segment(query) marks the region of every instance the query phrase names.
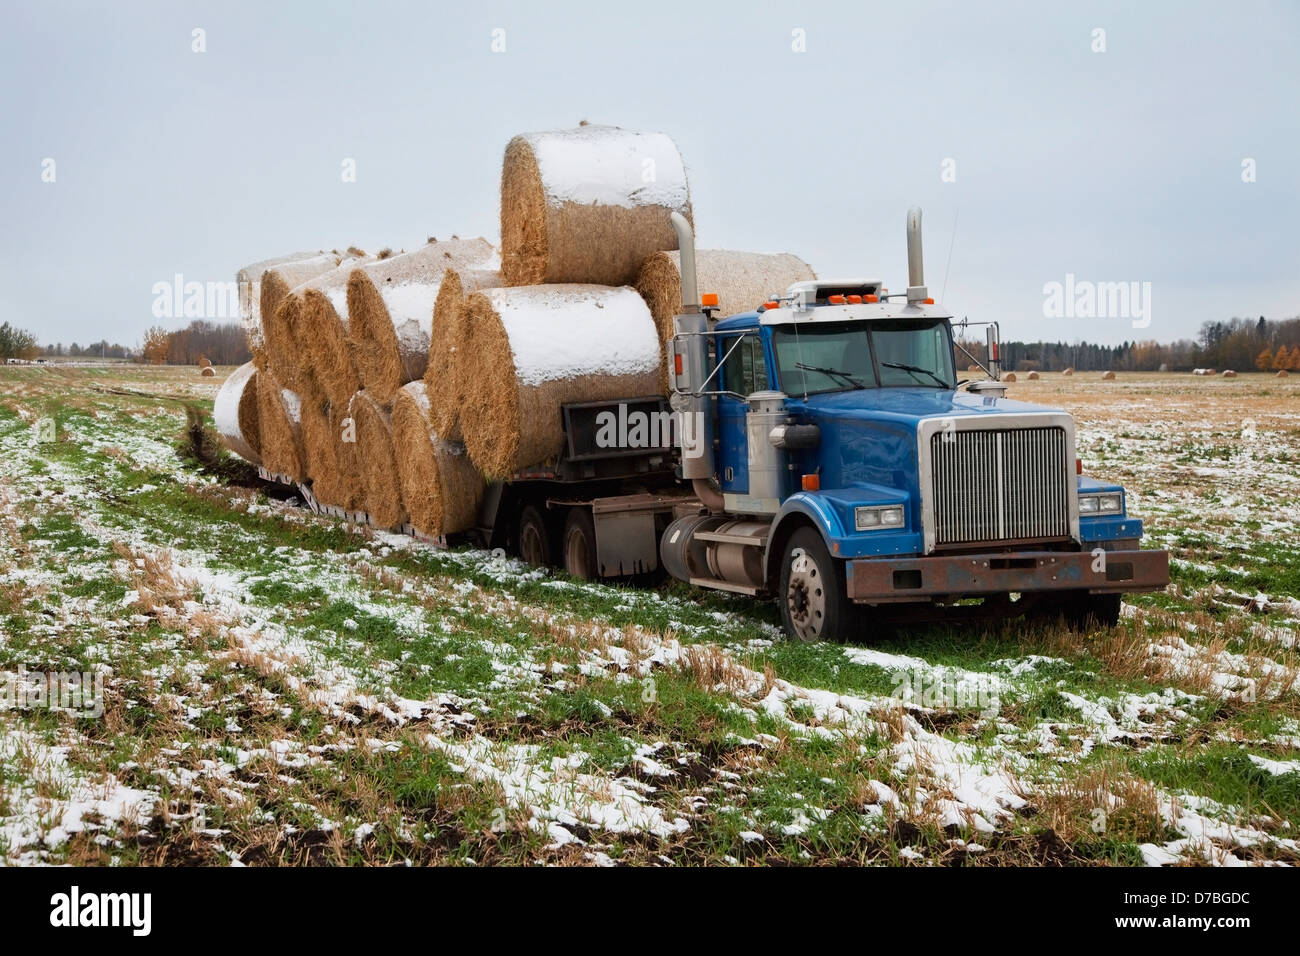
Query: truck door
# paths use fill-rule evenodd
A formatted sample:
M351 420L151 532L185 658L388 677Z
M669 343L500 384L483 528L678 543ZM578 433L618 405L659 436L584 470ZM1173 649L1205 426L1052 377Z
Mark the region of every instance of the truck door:
M733 394L724 394L718 397L719 476L721 489L726 493L743 494L748 493L748 452L746 430L747 402ZM761 338L757 331L751 329L743 332L718 335L717 354L723 365L720 373L722 390L744 396L769 389L768 378Z

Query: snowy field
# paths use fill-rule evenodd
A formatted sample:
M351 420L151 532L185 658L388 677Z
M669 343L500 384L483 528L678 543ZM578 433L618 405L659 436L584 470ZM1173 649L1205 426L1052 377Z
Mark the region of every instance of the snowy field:
M1300 862L1300 540L1300 381L1246 374L1232 381L1178 375L1056 376L1011 386L1012 397L1061 405L1077 415L1086 470L1124 483L1153 544L1171 549L1174 581L1167 593L1132 597L1117 628L1080 635L1049 625L913 629L853 645L797 645L783 639L773 607L669 586L655 592L584 584L477 551L442 552L405 538L346 526L205 475L175 452L189 402L209 409L220 382L188 369L0 367L0 682L0 859L16 864L469 864L1293 865ZM92 673L103 690L93 710L57 711L39 698L47 672Z

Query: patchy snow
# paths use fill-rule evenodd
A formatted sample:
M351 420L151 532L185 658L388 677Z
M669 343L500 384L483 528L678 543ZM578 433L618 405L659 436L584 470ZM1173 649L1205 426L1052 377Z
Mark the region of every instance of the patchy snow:
M629 207L659 204L685 213L689 198L686 175L681 155L672 139L665 134L630 131L608 126L587 125L571 129L524 134L535 155L548 200L555 205L567 202Z

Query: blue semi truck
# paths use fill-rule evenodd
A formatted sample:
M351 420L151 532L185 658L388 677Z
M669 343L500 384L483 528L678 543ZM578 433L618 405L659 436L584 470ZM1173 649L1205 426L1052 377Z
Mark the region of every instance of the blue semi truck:
M556 564L587 580L667 573L691 585L777 600L789 635L802 640L865 639L886 623L927 617L1053 615L1075 624L1117 622L1121 593L1163 589L1169 581L1167 552L1141 549L1142 521L1128 514L1124 488L1080 473L1072 417L1063 411L1010 400L999 377L997 325L987 322L987 378L966 383L957 379L952 315L929 295L923 279L919 209L907 219L909 286L892 296L877 279L799 282L751 311L716 320L697 290L692 229L684 217L673 216L681 253L682 305L667 352L672 394L564 407L565 453L489 488L476 534L480 544L508 547L533 564ZM613 420L621 436L629 419L674 424L632 443L599 440Z

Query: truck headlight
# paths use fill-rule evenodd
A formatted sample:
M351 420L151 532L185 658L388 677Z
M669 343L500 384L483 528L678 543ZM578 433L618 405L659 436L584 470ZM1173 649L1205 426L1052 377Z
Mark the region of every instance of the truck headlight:
M1121 493L1107 493L1103 494L1079 495L1079 510L1081 515L1121 514L1123 510L1123 497Z
M856 530L861 531L875 530L885 528L898 528L903 526L904 520L904 510L902 506L873 506L856 507L854 511Z

